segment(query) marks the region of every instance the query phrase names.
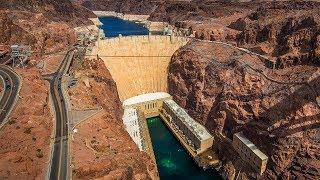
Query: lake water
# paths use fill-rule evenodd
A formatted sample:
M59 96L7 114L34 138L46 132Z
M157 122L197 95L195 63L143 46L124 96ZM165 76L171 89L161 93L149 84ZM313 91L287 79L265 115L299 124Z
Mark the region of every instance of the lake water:
M136 23L130 21L126 21L116 17L102 17L98 19L103 23L102 30L103 28L104 32L106 37L116 37L120 34L122 34L122 36L137 35L148 35L149 33L148 29Z

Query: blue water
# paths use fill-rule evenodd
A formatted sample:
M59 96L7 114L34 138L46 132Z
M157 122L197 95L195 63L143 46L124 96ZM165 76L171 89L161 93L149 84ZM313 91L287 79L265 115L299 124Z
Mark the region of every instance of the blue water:
M106 37L116 37L120 34L122 34L122 36L137 35L148 35L149 33L148 29L144 27L143 26L133 22L123 20L119 18L115 17L102 17L98 19L103 23L102 30L103 28L104 32Z
M169 130L162 120L158 117L147 119L147 122L152 142L157 164L159 175L161 180L221 180L220 176L216 170L210 169L205 171L201 168L199 168L192 158L188 154L181 144Z

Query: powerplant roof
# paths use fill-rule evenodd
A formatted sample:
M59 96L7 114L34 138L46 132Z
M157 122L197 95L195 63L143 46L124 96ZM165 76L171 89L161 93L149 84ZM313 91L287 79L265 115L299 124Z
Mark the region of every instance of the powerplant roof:
M262 160L265 160L269 158L253 144L250 140L246 138L242 132L239 132L233 135L235 136L243 143L249 148L250 148L251 151Z
M157 93L152 93L144 94L132 97L123 101L123 106L130 106L135 104L139 104L145 102L151 101L159 99L167 98L171 98L171 95L167 93L163 92L155 92Z
M206 129L206 128L189 116L185 110L179 106L176 102L171 99L163 101L172 109L172 110L177 116L191 131L200 141L212 138L212 136Z

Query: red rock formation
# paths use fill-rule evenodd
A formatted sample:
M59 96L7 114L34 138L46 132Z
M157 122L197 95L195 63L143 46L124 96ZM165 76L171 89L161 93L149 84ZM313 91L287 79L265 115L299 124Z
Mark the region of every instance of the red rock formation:
M51 141L50 137L52 130L53 115L51 114L48 94L49 88L49 83L43 80L39 72L34 68L30 69L18 69L17 71L22 77L22 87L20 92L19 99L12 113L9 118L9 122L1 128L0 133L0 179L42 179L45 177L48 164L48 160L50 155L50 145Z
M306 66L276 70L270 70L256 57L249 56L227 46L198 42L193 42L176 52L171 61L169 68L169 92L180 105L186 108L189 114L205 126L212 132L221 133L232 139L232 133L243 131L249 139L255 143L269 157L268 168L261 178L269 178L273 179L277 177L293 179L295 178L316 179L320 177L320 167L319 154L315 153L320 149L319 135L320 129L319 114L320 110L317 98L319 94L320 78L319 69L311 66ZM243 176L250 177L260 177L253 171L242 167L228 156L233 157L230 153L222 158L228 167L222 169L231 170L230 162L237 170L242 169ZM220 152L225 152L224 143L217 141ZM232 176L233 172L226 172L225 175Z
M150 14L157 6L163 2L165 1L163 0L156 0L152 1L148 0L120 0L116 1L112 0L83 0L82 5L92 10L113 11L129 14Z
M229 26L242 31L237 38L239 45L249 47L255 49L260 49L259 53L264 53L277 58L277 67L282 68L294 65L305 64L319 64L318 59L319 57L316 51L319 47L317 44L317 40L320 33L320 29L319 24L320 20L319 15L319 11L320 3L312 2L303 2L296 1L292 2L280 2L272 4L267 4L263 5L255 12L251 14L246 18L240 19Z
M35 60L37 55L45 54L59 51L68 47L75 43L76 40L74 31L68 24L61 22L53 22L46 19L43 15L17 11L13 12L0 11L0 30L0 42L7 45L18 44L31 45L33 52L33 60ZM16 18L12 18L11 13L15 13Z
M116 85L102 60L93 59L91 60L86 60L81 70L76 70L76 74L81 74L82 79L89 79L90 88L80 81L76 87L69 90L69 94L72 100L73 108L78 109L87 106L102 106L103 110L98 114L86 120L75 127L78 131L74 136L72 148L73 160L72 164L74 165L73 172L74 179L90 179L94 178L111 179L155 179L157 175L155 163L151 159L146 153L140 152L136 145L124 128L122 121L123 112L121 103L117 92Z
M16 16L15 15L14 11L18 11L25 12L40 14L41 13L45 17L51 21L59 22L60 21L66 22L75 26L85 23L90 23L88 18L96 16L92 12L86 9L81 6L74 4L69 0L26 0L22 1L18 0L9 0L11 1L4 0L0 0L0 9L9 11L12 16ZM33 19L28 19L31 20Z
M73 27L86 25L90 24L89 17L96 17L93 13L86 9L78 5L74 5L69 1L57 1L47 0L35 1L31 0L25 1L19 1L15 0L11 1L0 0L0 44L10 45L15 44L31 45L33 52L32 60L36 60L40 56L47 53L50 53L62 50L74 44L76 40L74 30L73 32Z

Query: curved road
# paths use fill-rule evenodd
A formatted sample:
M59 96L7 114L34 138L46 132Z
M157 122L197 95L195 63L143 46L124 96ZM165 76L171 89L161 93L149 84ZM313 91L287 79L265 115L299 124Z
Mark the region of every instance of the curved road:
M18 98L18 94L20 90L21 84L20 78L18 74L11 68L7 66L3 65L0 65L0 75L3 79L4 81L4 85L3 90L4 92L0 102L0 127L5 123L7 118L9 114L12 110Z
M50 81L50 91L55 111L55 117L56 121L55 126L55 135L54 139L53 152L51 161L51 165L49 167L49 179L55 179L53 180L59 179L63 180L68 179L69 175L68 171L69 169L68 135L69 133L67 111L67 109L63 93L61 86L61 82L62 76L66 74L68 70L74 54L74 49L71 49L66 55L58 71L59 72L54 73L52 78Z

